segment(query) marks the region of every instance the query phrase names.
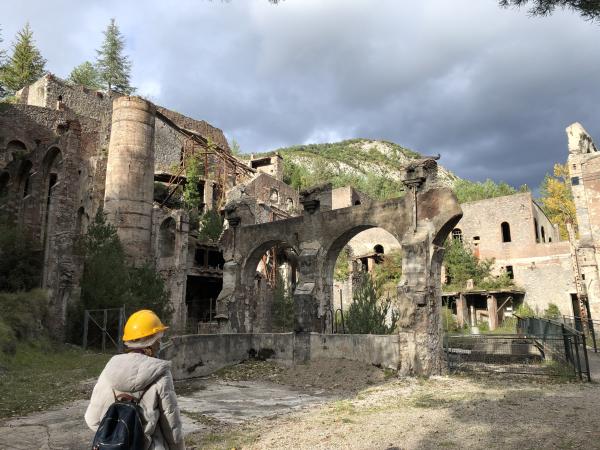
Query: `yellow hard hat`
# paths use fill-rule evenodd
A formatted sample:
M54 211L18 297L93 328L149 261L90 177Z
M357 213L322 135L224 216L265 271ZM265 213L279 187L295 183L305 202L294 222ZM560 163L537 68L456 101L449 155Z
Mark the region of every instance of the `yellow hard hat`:
M168 329L168 327L164 325L156 314L150 310L141 310L132 314L127 321L124 328L123 341L131 341L136 340L150 336Z

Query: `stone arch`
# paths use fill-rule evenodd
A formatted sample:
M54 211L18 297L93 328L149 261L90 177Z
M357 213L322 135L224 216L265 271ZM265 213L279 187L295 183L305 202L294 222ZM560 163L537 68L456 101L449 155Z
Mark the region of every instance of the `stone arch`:
M507 243L511 242L511 233L510 226L508 222L502 222L501 225L502 243Z
M176 235L176 220L172 217L167 217L161 224L159 228L159 243L158 241L159 257L162 258L166 258L173 257L175 253Z
M323 282L322 289L322 300L320 305L321 315L325 318L324 329L330 329L331 325L328 321L333 317L335 310L333 306L334 288L334 275L336 262L339 254L354 237L367 230L380 229L390 234L397 242L401 247L401 240L395 231L384 224L378 224L372 223L367 225L359 225L355 224L339 234L331 243L325 250L325 256L321 278ZM383 254L383 246L378 244L373 248L376 253ZM381 249L381 252L376 251Z
M28 149L26 145L21 141L16 139L8 142L6 149L6 162L9 162L10 160L14 160L18 159L27 153Z

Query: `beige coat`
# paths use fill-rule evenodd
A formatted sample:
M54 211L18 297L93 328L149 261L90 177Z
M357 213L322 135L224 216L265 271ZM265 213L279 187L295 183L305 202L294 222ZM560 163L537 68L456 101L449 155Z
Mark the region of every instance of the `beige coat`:
M95 432L108 408L114 401L113 388L116 393L126 392L138 397L149 386L141 401L142 421L145 425L144 430L146 438L146 450L185 450L181 419L170 369L170 362L151 357L138 353L119 354L111 358L102 372L94 388L90 402L85 415L85 419L88 425Z

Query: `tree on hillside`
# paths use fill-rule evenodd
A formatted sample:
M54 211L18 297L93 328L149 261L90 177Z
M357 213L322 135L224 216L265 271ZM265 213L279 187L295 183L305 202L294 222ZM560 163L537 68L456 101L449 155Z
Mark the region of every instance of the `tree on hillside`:
M600 2L597 0L500 0L499 3L502 7L516 7L529 6L528 12L532 15L537 16L544 16L552 14L556 8L567 9L577 12L586 20L595 21L600 21Z
M128 56L123 54L124 44L124 39L117 26L114 17L104 32L105 39L101 47L97 52L97 67L102 85L110 92L115 91L126 94L131 94L136 90L130 84L130 79L131 63Z
M77 85L81 85L91 89L101 89L100 77L98 71L91 62L86 61L81 64L75 67L71 72L67 80L72 83Z
M12 46L12 54L0 73L0 84L4 86L7 91L13 93L37 80L44 74L46 61L41 55L35 44L32 31L28 23L17 34L16 39Z
M454 190L460 203L470 202L514 194L518 192L525 192L529 191L526 185L521 186L518 190L504 182L497 183L490 179L483 182L475 182L463 179L456 182L454 186Z
M540 187L540 202L543 210L551 222L559 225L561 239L568 239L567 222L576 226L576 211L570 184L570 179L567 164L554 164L553 176L546 175Z

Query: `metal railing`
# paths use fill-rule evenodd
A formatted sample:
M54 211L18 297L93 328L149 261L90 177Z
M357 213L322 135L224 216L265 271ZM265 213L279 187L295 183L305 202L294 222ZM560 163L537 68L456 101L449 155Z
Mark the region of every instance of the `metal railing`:
M444 344L449 370L454 371L494 372L500 373L574 377L591 381L585 335L562 323L538 318L517 318L517 334L509 334L445 335Z
M596 354L598 351L600 335L599 337L596 333L596 330L600 331L600 321L596 320L588 319L583 319L579 317L569 316L562 315L562 322L572 328L576 330L585 334L587 340L588 346L590 344Z
M591 379L585 334L569 326L554 320L544 319L535 317L529 318L525 318L517 317L518 321L517 326L517 332L524 335L528 335L534 338L542 347L543 351L547 352L552 359L568 365L574 370L576 376L581 380L585 377L587 381L591 381Z

